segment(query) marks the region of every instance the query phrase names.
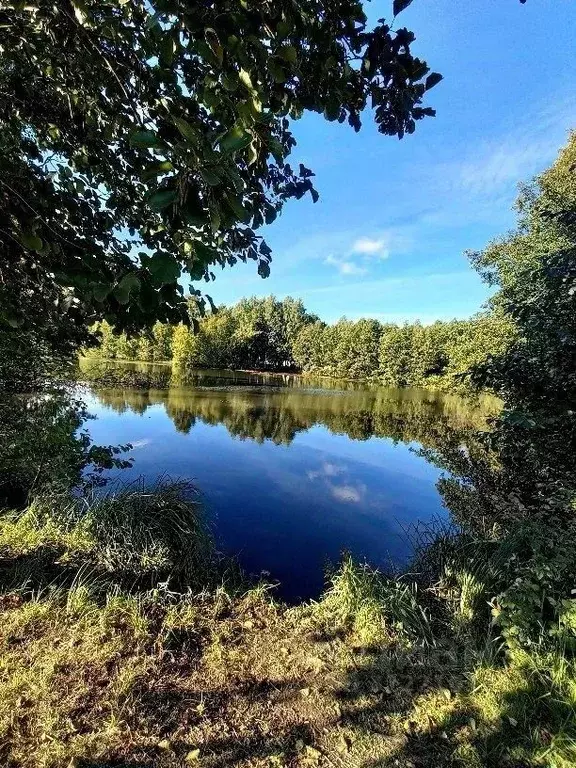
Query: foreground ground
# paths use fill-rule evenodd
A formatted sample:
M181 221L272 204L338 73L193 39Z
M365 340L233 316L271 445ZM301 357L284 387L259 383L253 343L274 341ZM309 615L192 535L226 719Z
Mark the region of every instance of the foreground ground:
M335 572L321 601L291 608L275 602L269 589L259 586L249 589L212 573L209 588L172 591L173 573L169 580L145 583L153 570L175 553L175 526L166 525L161 546L134 522L143 509L148 520L155 501L138 506L131 499L122 529L126 551L122 555L110 531L119 511L113 504L96 512L107 520L105 529L98 528L94 511L72 523L70 510L55 518L39 507L0 519L0 764L8 768L225 766L332 766L358 768L385 766L573 766L576 689L573 662L559 653L527 652L481 630L473 617L470 586L443 595L445 614L438 614L439 591L419 597L415 586L391 581L348 560ZM187 552L188 566L200 567L199 552Z

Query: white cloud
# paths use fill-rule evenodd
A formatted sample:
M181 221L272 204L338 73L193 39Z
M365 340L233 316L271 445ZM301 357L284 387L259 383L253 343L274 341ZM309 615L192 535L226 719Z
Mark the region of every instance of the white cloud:
M342 261L339 265L339 270L341 274L346 275L362 275L367 273L367 269L358 265L353 262L349 261Z
M331 255L330 255L324 259L324 264L336 267L338 271L341 275L366 275L367 269L357 264L349 259L341 258Z
M362 499L366 490L366 485L360 484L356 486L348 485L337 486L335 485L330 486L330 491L333 497L338 501L349 503L359 503Z
M345 471L345 467L341 466L342 465L337 465L331 462L323 462L323 471L326 476L332 477L340 474Z
M520 180L527 180L541 168L543 158L550 159L557 147L546 138L538 139L532 138L529 142L508 140L495 144L487 143L479 149L478 154L461 165L458 181L463 188L475 194L483 195L496 193L512 184L516 184Z
M345 474L348 474L346 466L334 463L330 461L324 461L319 469L307 471L306 475L311 482L319 481L330 495L339 502L352 503L358 503L362 500L366 493L367 487L362 483L356 483L346 482L346 478L342 478L342 484L335 484L335 479Z
M376 255L380 258L387 258L390 254L386 239L382 238L377 239L363 236L356 240L352 245L351 252L354 253L371 256L372 255Z
M132 449L136 449L145 447L153 442L152 441L151 439L140 439L142 440L137 440L131 443Z
M345 467L341 465L338 465L328 461L324 461L320 470L310 470L306 473L309 480L313 481L319 478L328 478L337 476L345 472Z

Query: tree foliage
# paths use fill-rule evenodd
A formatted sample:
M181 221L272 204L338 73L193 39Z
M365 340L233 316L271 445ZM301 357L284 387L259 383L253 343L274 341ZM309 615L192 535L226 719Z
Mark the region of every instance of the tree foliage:
M474 263L488 282L500 286L492 304L511 317L518 331L516 342L502 355L496 356L478 372L480 381L488 381L499 388L503 395L534 409L555 407L564 413L573 406L576 393L576 134L573 134L553 166L524 188L517 202L518 225L515 231L490 245L485 250L471 254Z
M286 162L296 143L290 125L309 110L360 129L362 111L371 106L379 132L400 137L415 130L416 121L435 112L423 103L426 92L441 79L410 51L415 36L400 25L394 32L384 19L370 30L360 0L313 0L309 2L247 0L187 1L66 0L58 2L5 3L0 10L0 318L6 327L59 327L61 335L76 340L89 322L104 318L120 331L188 319L182 278L211 280L214 266L253 258L262 277L268 275L271 251L257 230L275 219L285 201L309 194L316 200L311 169Z
M271 296L264 299L244 299L232 307L223 307L199 320L196 332L183 325L176 327L157 324L155 331L169 336L174 335L173 360L177 369L212 368L228 368L283 371L291 370L356 380L373 379L392 386L432 386L447 389L459 389L467 385L468 370L504 352L513 337L513 324L498 311L463 321L438 322L426 327L419 323L400 325L382 324L373 319L341 320L331 325L325 324L306 310L302 302L289 297L280 301ZM153 337L151 349L143 343L147 335L128 338L124 332L116 335L110 325L103 323L99 327L101 343L92 353L100 357L148 361L169 359L158 348Z
M515 230L471 256L483 276L498 289L492 300L493 306L513 323L514 333L509 344L498 353L476 362L472 377L479 385L492 387L504 399L504 410L490 434L484 437L482 454L471 457L457 450L446 452L438 459L454 477L443 482L447 505L469 524L490 521L511 530L523 521L532 520L563 528L573 524L576 483L574 399L576 395L576 181L576 135L572 135L553 166L524 188L517 202L518 224Z

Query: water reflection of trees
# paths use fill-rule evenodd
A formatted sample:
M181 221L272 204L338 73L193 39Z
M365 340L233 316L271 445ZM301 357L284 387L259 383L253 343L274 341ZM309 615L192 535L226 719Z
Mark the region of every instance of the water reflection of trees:
M197 421L212 425L223 424L231 435L260 442L269 440L277 444L290 444L297 434L316 426L324 427L334 434L345 435L354 440L366 440L371 437L383 437L403 442L417 442L430 449L448 444L458 447L464 435L487 428L487 418L498 409L496 401L488 398L474 402L429 391L385 389L357 391L322 391L307 389L274 390L252 389L196 389L174 386L167 389L97 389L96 394L101 402L118 413L129 411L142 415L152 406L162 406L178 431L188 433Z

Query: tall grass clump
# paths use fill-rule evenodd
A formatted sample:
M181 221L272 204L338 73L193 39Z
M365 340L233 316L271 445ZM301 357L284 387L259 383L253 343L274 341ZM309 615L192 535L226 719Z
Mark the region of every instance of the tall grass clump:
M390 578L365 564L355 562L350 555L346 555L338 569L329 576L329 585L317 608L317 615L335 628L351 631L360 643L370 646L399 637L430 645L433 641L428 611L419 599L417 585L413 582Z
M48 580L67 568L69 578L75 569L92 569L93 573L124 584L142 582L151 587L161 581L169 581L179 588L202 589L210 584L216 568L216 560L213 542L197 492L189 483L163 481L148 487L141 481L102 492L93 491L77 497L69 495L48 495L37 499L25 510L0 514L0 556L6 564L5 572L12 571L10 581L14 583L17 575L39 585L39 574L32 571L45 568Z
M498 555L498 546L491 537L476 537L451 531L443 531L429 547L420 550L415 561L415 568L425 579L435 599L437 619L445 625L444 631L469 642L470 647L484 643L491 631L492 624L491 601L501 588L502 570Z
M75 506L75 513L85 516L98 560L107 570L140 574L155 574L164 573L194 584L202 584L214 565L214 551L213 544L197 492L189 483L162 481L151 487L146 487L141 480L116 492L92 496Z

